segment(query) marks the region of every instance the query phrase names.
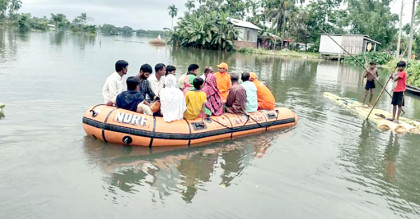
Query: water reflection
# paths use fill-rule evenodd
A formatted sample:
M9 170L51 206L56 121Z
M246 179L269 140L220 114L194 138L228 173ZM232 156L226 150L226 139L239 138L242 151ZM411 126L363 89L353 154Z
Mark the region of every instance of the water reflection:
M87 137L84 138L84 147L87 154L92 165L99 166L107 176L105 179L107 192L114 195L120 191L128 193L137 193L150 187L154 189L153 201L164 200L166 196L176 193L187 203L192 202L195 196L201 191L206 191L206 183L216 183L222 187L227 187L231 186L235 178L239 177L252 162L255 158L259 159L264 157L271 145L271 140L282 133L271 134L273 133L259 136L251 136L239 141L228 141L207 146L187 147L165 148L154 148L134 147L106 144L100 141Z

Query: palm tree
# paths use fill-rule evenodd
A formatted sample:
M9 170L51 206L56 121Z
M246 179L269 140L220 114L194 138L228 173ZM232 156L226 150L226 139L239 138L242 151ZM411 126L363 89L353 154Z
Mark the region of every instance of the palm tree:
M177 17L177 12L178 10L174 4L173 4L168 7L169 13L170 17L171 15L172 21L172 29L173 27L173 20L176 15Z
M192 0L190 0L186 2L185 5L190 13L191 9L195 7L194 1Z

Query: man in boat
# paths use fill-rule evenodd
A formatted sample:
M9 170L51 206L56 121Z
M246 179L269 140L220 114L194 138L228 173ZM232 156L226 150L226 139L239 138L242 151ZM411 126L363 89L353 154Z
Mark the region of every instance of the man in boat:
M152 90L156 96L159 96L159 90L163 88L164 80L164 76L166 72L166 67L163 63L159 63L155 65L155 73L150 75L150 76L147 80L149 81L150 85L150 86Z
M255 112L256 112L258 108L257 93L257 89L254 83L250 81L249 82L250 74L247 72L243 72L241 78L243 82L241 85L244 89L245 89L247 98L246 99L246 113Z
M375 87L375 79L378 79L379 75L378 76L378 71L376 68L376 63L373 61L371 61L370 64L370 68L365 70L364 74L364 78L366 78L367 79L365 87L365 92L363 100L363 105L364 105L369 91L370 91L369 102L369 106L371 106L371 103L373 98L373 94Z
M142 96L139 92L139 84L140 82L138 78L134 76L132 76L127 78L126 82L127 86L127 91L124 91L118 95L117 94L116 101L116 105L117 107L136 112L137 110L137 105L143 101L144 100Z
M233 73L230 77L232 86L230 87L226 102L226 111L230 113L240 113L242 114L246 112L246 103L247 97L246 90L239 83L239 76L237 73Z
M102 89L102 94L104 99L104 103L109 106L111 106L115 105L117 95L121 93L123 90L122 77L127 73L128 69L128 62L127 62L123 60L118 60L115 65L115 72L110 75L106 80L104 85Z
M226 101L228 94L228 92L230 88L232 85L231 81L230 76L227 71L228 70L228 66L227 64L223 62L216 66L219 68L219 72L218 72L214 74L216 77L217 81L217 85L220 92L220 96L221 96L223 102L227 102Z
M176 67L171 65L168 65L166 68L166 72L165 76L169 75L167 74L171 74L175 75L176 73Z
M406 86L407 74L405 70L406 64L404 61L401 61L397 63L397 73L393 74L390 76L393 80L397 82L397 84L395 88L394 89L392 100L393 110L393 114L392 121L399 123L399 119L401 114L402 108L403 105L404 107L404 93L406 89ZM397 115L396 120L395 117L396 113ZM398 110L397 108L398 105Z
M210 66L206 66L204 70L204 71L203 75L199 76L205 81L206 81L206 78L208 74L213 74L213 72L214 72L212 67Z
M139 104L138 107L138 112L141 112L147 115L152 115L150 107L150 104L156 97L155 93L151 89L149 81L147 80L152 72L153 72L152 67L148 64L144 64L140 67L139 74L138 73L137 77L139 80L139 92L142 97L145 100Z
M268 88L268 87L258 80L256 73L252 72L248 74L250 74L250 78L249 80L254 83L257 89L258 106L258 110L274 110L275 108L275 99L272 93Z

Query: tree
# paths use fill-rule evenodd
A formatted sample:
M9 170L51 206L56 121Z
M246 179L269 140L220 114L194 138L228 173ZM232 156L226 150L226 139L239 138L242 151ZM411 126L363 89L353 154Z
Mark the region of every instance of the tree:
M10 3L8 9L9 7L9 16L10 18L14 17L16 12L21 8L22 4L21 0L10 0Z
M9 3L10 0L0 0L0 18L4 18L5 16L5 14L7 10Z
M60 13L56 14L51 13L51 20L55 25L57 29L62 28L67 28L70 24L69 20L67 19L65 15Z
M194 1L192 0L188 0L185 4L186 8L187 6L188 12L192 11L190 10L195 7Z
M171 15L172 21L172 29L173 27L173 20L176 15L177 17L177 12L178 10L175 5L174 3L172 6L171 4L168 8L169 12L170 17Z

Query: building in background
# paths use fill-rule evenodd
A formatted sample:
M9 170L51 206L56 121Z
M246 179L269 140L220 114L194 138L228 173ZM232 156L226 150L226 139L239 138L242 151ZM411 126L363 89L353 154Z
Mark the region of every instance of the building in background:
M259 27L249 22L235 19L230 19L230 21L235 27L238 32L238 36L236 40L234 40L234 48L237 49L248 47L253 48L257 48L258 32L260 29Z
M321 35L319 50L319 53L325 58L341 58L349 55L342 49L344 49L352 55L356 55L364 53L364 52L377 51L377 47L380 43L372 39L370 39L368 35L330 35L331 39L328 35Z

